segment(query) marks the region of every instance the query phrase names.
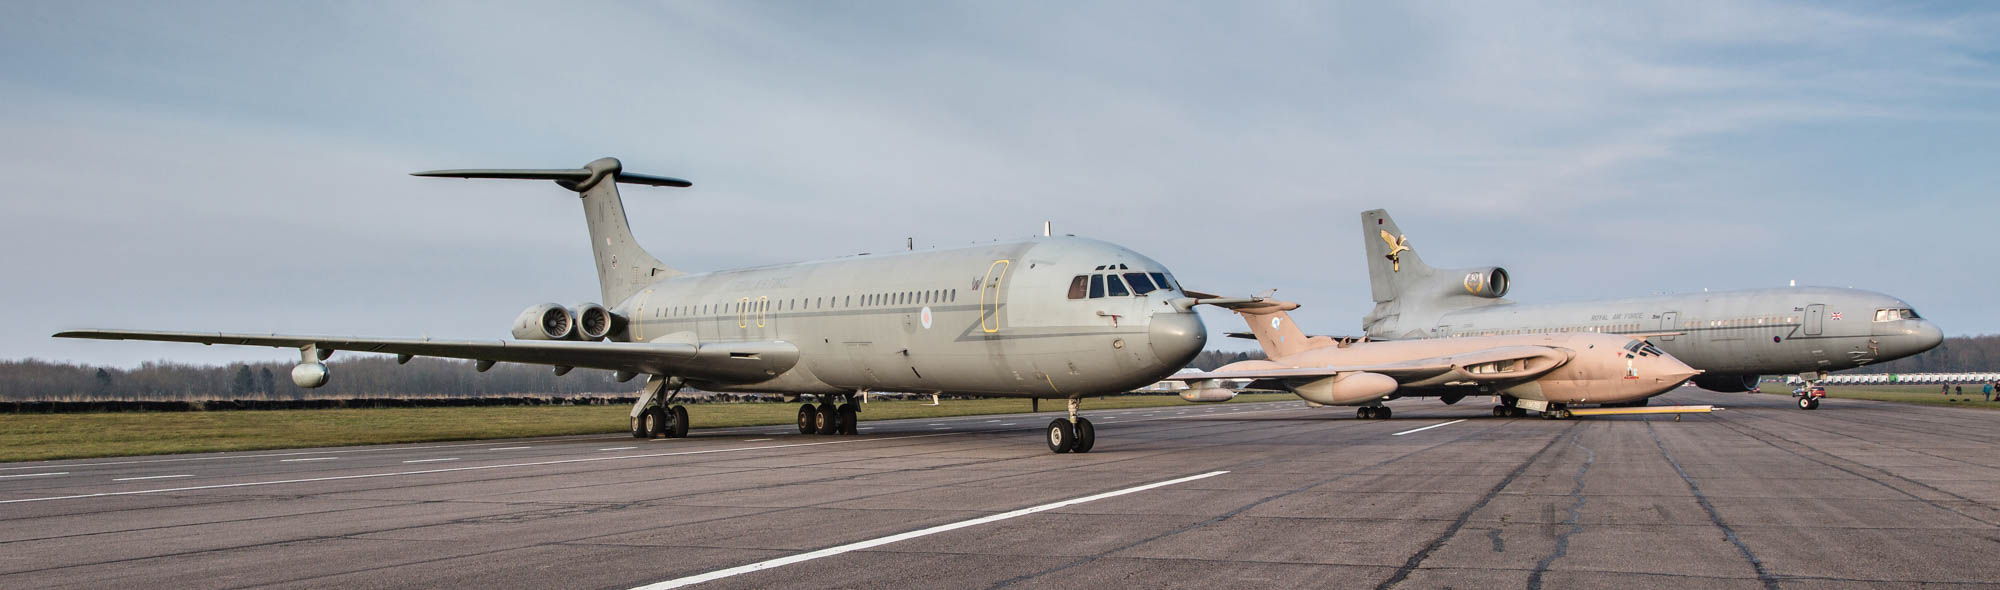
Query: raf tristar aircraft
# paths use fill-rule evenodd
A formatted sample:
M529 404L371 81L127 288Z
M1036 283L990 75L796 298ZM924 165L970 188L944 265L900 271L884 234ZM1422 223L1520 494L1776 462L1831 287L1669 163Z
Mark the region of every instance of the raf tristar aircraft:
M1759 375L1797 374L1809 382L1824 379L1827 372L1915 355L1940 344L1942 331L1896 297L1863 290L1815 287L1775 288L1653 296L1554 304L1522 304L1504 299L1511 281L1503 268L1434 269L1423 262L1407 238L1383 209L1361 213L1362 235L1376 308L1362 320L1368 337L1382 340L1521 334L1598 333L1634 335L1646 339L1703 373L1692 380L1698 387L1727 393L1754 389ZM1818 398L1799 397L1799 408L1816 409Z
M1287 390L1316 405L1358 406L1357 418L1388 419L1393 411L1380 402L1397 397L1438 397L1448 405L1468 395L1495 395L1513 404L1494 406L1494 416L1519 416L1532 409L1545 418L1569 418L1572 404L1627 404L1666 392L1699 373L1654 346L1626 336L1583 332L1386 342L1346 342L1323 336L1306 336L1291 320L1288 311L1299 307L1297 303L1252 299L1212 301L1243 316L1268 359L1241 361L1208 372L1179 373L1168 379L1189 382L1190 389L1181 395L1191 401L1226 401L1235 395L1225 381L1250 381L1250 388Z
M868 256L697 274L671 269L635 243L616 184L688 187L688 181L622 172L619 160L605 157L575 170L453 170L422 172L417 176L551 180L581 196L605 306L544 304L528 308L513 324L514 340L485 341L96 330L59 332L55 337L186 342L299 348L302 357L292 376L300 387L321 387L329 377L323 361L336 350L396 354L403 363L416 356L471 359L482 372L498 362L551 365L558 376L578 367L616 371L620 380L650 376L632 415L634 437L685 436L689 425L686 409L672 402L686 384L705 390L816 394L826 403L799 407L800 433L854 434L859 392L891 391L1068 400L1068 416L1050 423L1047 442L1054 453L1087 452L1094 446L1094 427L1077 413L1080 398L1122 392L1153 383L1185 366L1205 346L1206 330L1164 265L1111 243L1071 237L1041 237L954 249Z

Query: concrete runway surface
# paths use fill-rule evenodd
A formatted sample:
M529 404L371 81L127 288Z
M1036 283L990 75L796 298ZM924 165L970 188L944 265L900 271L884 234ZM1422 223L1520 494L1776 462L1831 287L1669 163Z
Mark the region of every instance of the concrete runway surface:
M1052 414L866 422L861 436L799 436L789 426L697 431L691 439L649 441L603 436L0 464L0 588L467 587L485 588L801 587L1403 587L1832 588L2000 585L2000 413L1835 399L1814 412L1793 409L1789 398L1681 390L1654 403L1716 403L1730 410L1690 417L1493 418L1480 399L1445 407L1433 400L1397 401L1392 421L1356 420L1351 409L1308 409L1298 402L1088 412L1100 437L1089 455L1051 455L1040 437Z

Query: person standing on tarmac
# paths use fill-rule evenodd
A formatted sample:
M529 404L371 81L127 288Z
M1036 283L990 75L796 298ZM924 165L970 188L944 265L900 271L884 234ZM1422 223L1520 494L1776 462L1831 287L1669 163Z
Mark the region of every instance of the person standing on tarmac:
M1992 383L1982 384L1982 394L1985 401L1990 402L1992 398L1993 388Z

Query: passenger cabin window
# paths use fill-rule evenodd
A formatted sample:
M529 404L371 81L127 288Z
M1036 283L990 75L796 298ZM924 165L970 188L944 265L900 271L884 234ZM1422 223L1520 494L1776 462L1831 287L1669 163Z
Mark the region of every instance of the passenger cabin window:
M1123 275L1135 294L1144 295L1157 289L1153 281L1151 281L1146 273L1127 273Z
M1082 299L1086 297L1089 280L1089 275L1076 275L1068 287L1067 299Z

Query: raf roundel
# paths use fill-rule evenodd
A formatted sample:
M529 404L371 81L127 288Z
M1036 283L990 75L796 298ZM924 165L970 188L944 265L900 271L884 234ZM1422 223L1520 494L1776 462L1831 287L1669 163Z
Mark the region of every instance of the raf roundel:
M923 328L930 329L933 323L932 309L925 305L920 312L920 321Z
M1273 329L1278 329L1282 323L1282 319L1277 317L1273 317L1270 322Z

